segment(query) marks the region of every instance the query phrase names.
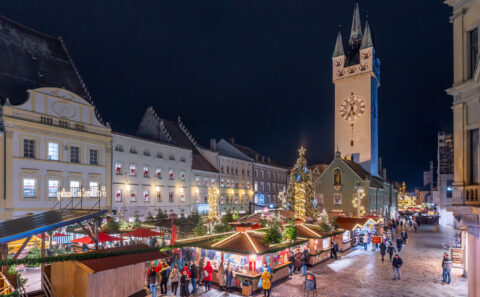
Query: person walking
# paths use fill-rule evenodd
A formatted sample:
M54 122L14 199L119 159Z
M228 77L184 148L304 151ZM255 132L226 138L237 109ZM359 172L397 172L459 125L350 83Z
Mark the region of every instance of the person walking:
M227 292L232 292L232 291L235 286L235 272L234 272L230 263L228 263L227 266L225 273L226 281L226 288Z
M295 268L294 273L295 271L299 272L301 267L302 259L302 254L298 251L300 250L297 250L295 256L294 264Z
M289 258L288 259L290 263L289 264L289 275L292 276L293 274L294 267L294 263L295 259L293 250L290 250L289 254Z
M196 292L196 285L198 274L197 266L196 265L194 260L193 260L189 263L191 263L190 268L190 274L192 285L192 294L195 294Z
M387 251L390 256L390 261L392 261L392 259L393 255L396 251L392 243L390 241L389 247L388 245Z
M400 252L403 244L403 240L402 240L401 236L398 236L397 241L396 239L397 248L398 252Z
M406 228L401 234L402 239L405 245L407 244L408 236Z
M169 277L170 269L169 269L170 267L165 263L162 264L162 269L160 273L161 277L160 286L162 296L167 294L167 285Z
M262 281L262 287L264 291L264 297L270 297L271 285L271 274L268 270L264 270L260 277Z
M392 262L394 273L394 280L396 280L397 276L398 276L399 281L401 278L401 267L403 263L403 260L398 256L400 255L396 254Z
M363 237L363 241L364 249L366 250L368 249L368 245L369 239L368 233L365 233Z
M261 267L260 271L261 275L264 271L268 271L271 274L272 273L271 268L266 264L268 263L264 262L262 267ZM261 288L262 288L262 279L260 279L258 283L258 287Z
M333 240L332 248L331 253L331 258L333 258L337 259L337 253L339 250L339 249L338 245L335 240Z
M380 250L381 260L383 263L384 259L384 255L385 257L387 247L386 246L384 241L382 241L380 245Z
M189 296L188 279L187 273L184 270L181 271L180 284L180 296L183 297L187 297Z
M211 284L213 272L213 269L210 263L210 261L207 261L207 263L204 268L202 274L203 272L203 280L205 284L205 290L207 291L211 290Z
M451 282L451 270L453 262L452 261L448 255L449 254L445 252L444 255L442 262L442 267L443 271L442 276L443 276L443 280L442 284L446 284L444 283L450 284Z
M170 276L169 276L171 284L171 291L174 296L176 296L177 292L178 285L180 278L180 273L176 264L173 267L172 271L170 272Z
M310 258L309 250L307 248L303 251L302 260L302 276L306 276L308 261L309 263L309 256Z
M158 267L155 266L155 262L152 261L149 268L147 272L146 278L146 282L152 295L150 296L155 297L156 297L157 290L156 283L157 277Z
M225 286L226 288L225 271L223 260L219 263L217 275L218 281L219 290L222 291Z

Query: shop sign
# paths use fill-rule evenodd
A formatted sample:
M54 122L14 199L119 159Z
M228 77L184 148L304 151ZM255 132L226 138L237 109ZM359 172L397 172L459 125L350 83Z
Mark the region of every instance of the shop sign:
M377 244L381 243L382 239L381 240L381 236L373 236L372 239L372 243Z
M78 190L73 190L67 191L63 188L62 190L57 193L57 197L60 201L61 198L88 198L93 197L91 198L107 197L105 185L99 188L101 189L94 189L85 191L84 189Z

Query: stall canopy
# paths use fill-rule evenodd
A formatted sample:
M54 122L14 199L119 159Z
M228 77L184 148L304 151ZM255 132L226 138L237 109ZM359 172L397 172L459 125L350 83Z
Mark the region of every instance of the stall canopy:
M244 223L261 223L261 222L265 217L273 215L277 215L282 217L286 219L291 219L295 217L294 212L290 210L279 209L277 210L270 210L267 212L261 212L250 215L244 217L239 220L240 221Z
M375 219L366 217L355 218L351 217L337 217L336 222L338 226L342 229L347 230L351 230L351 231L357 228L362 228L366 226L368 224L377 224L384 221L380 217L379 219Z
M105 233L101 232L99 232L98 235L98 241L101 242L106 242L123 240L122 238L111 236ZM89 236L85 236L77 239L72 240L72 242L77 243L93 244L95 242Z
M165 234L166 233L157 232L147 228L139 228L131 232L123 233L122 236L129 237L143 237L141 238L147 237L164 236Z
M50 231L86 220L101 216L107 212L107 210L92 210L64 209L62 210L51 210L42 213L11 220L0 222L0 244L6 243L35 235L41 233Z

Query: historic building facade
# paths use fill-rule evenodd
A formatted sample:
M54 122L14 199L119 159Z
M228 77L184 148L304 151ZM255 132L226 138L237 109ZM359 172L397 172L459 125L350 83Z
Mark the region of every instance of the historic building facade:
M112 210L117 214L126 218L139 217L142 221L150 215L155 216L159 209L168 214L187 215L191 212L191 178L192 154L191 150L169 144L114 132L112 136L113 158L112 173L113 177L112 194Z
M465 230L466 235L465 250L465 272L468 278L468 296L480 296L480 195L480 177L479 155L480 147L479 135L480 123L480 69L479 42L480 6L480 0L447 0L444 2L452 7L452 15L450 19L453 26L453 45L454 53L453 62L454 80L452 86L446 92L453 97L452 111L453 109L454 159L452 205L448 210L453 211L457 227Z
M111 129L102 120L94 106L91 98L61 38L54 38L25 27L0 16L0 49L4 58L0 64L0 96L2 101L1 126L0 165L4 168L0 171L1 179L0 220L16 218L31 213L43 212L59 206L57 195L63 189L66 194L75 196L73 204L88 208L93 207L110 208L111 178Z

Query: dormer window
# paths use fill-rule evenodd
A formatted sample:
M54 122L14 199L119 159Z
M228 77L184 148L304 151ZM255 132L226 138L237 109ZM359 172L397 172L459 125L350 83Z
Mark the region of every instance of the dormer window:
M115 147L115 151L119 152L123 152L124 150L122 146L120 145L116 145Z
M147 150L146 149L143 153L144 156L151 156L150 152Z
M182 156L180 160L182 162L186 162L186 160L185 156Z
M172 154L169 155L169 160L175 160L175 156Z
M162 159L163 158L163 154L159 152L157 152L156 156L157 158L161 158Z
M137 154L137 150L133 147L131 147L129 151L131 154Z

